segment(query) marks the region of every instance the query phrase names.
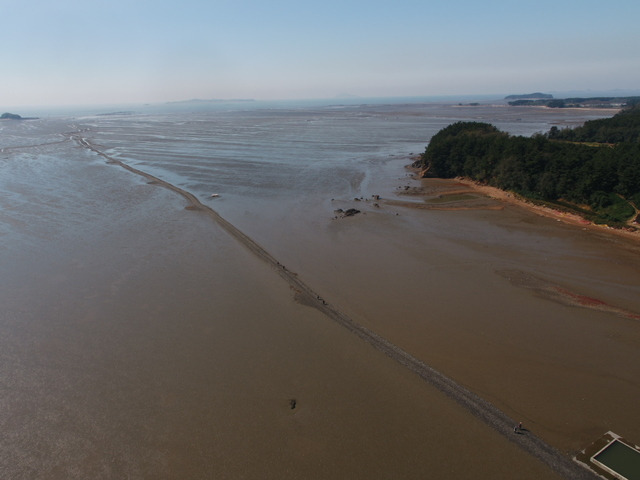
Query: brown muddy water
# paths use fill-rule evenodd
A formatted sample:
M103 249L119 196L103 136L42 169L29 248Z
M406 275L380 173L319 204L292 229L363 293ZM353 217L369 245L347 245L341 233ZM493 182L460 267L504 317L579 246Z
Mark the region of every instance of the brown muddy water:
M639 320L606 311L570 305L544 294L544 286L557 286L640 314L638 246L608 235L588 233L516 207L451 211L421 210L391 205L399 186L418 184L404 170L408 155L431 130L420 129L435 112L396 106L385 110L309 111L150 116L94 117L2 125L0 221L0 358L0 477L7 478L501 478L555 478L553 471L411 372L309 306L297 302L289 283L201 212L185 210L185 199L113 164L58 134L88 128L83 134L106 153L194 193L248 235L340 311L492 403L569 457L609 429L631 440L640 438L640 420L635 404L640 395ZM405 131L404 143L380 137L381 150L368 150L373 133ZM580 120L547 112L530 127ZM359 207L359 216L335 219L335 208ZM298 160L305 148L318 144L311 166ZM287 127L306 131L305 146L298 145ZM240 153L249 135L261 144L247 143L251 156ZM189 154L173 157L182 143L189 145ZM461 112L451 106L443 123ZM373 193L382 196L377 208L370 199Z

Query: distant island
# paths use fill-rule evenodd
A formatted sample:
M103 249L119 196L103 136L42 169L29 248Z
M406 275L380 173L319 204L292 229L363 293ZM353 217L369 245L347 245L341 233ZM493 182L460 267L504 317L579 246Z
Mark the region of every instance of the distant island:
M187 100L184 100L167 102L167 104L194 104L215 103L226 103L249 102L254 102L254 99L191 99Z
M1 115L0 116L0 120L30 120L37 119L37 117L23 117L17 114L6 112Z
M6 112L0 116L0 119L20 120L22 120L22 118L20 115Z
M506 97L505 96L505 100L509 100L538 99L553 99L553 95L537 92L535 93L528 94L510 95Z
M531 137L515 136L501 131L491 124L480 122L458 122L450 125L434 135L421 157L413 165L420 169L423 177L450 178L461 177L514 193L530 201L577 214L596 224L603 224L635 230L640 220L639 210L640 204L640 100L610 118L588 121L582 127L561 129L554 126L547 134L537 134Z

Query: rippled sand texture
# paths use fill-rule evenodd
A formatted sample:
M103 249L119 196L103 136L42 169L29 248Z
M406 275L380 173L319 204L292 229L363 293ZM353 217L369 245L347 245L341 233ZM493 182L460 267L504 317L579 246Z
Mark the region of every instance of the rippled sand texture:
M202 211L187 210L187 200L70 141L0 153L2 225L0 316L1 442L0 473L3 478L501 478L555 478L552 470L448 397L299 298L274 265L264 262ZM509 206L500 210L436 211L354 200L354 192L394 199L397 186L415 182L406 178L401 158L374 162L363 177L338 188L312 190L302 199L294 187L279 203L256 195L233 204L223 195L213 207L340 312L481 396L567 455L610 429L631 439L640 437L633 401L638 398L638 321L616 312L570 305L541 294L542 286L552 286L638 313L638 259L636 247L608 237L583 236L581 231ZM104 151L124 157L95 132L82 133ZM357 205L363 214L334 220L334 208ZM204 202L211 189L188 187Z

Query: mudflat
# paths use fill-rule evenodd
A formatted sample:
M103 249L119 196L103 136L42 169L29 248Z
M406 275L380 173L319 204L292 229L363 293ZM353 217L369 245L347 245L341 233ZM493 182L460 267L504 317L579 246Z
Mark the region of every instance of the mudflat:
M407 158L391 161L366 186L379 197L329 199L312 192L302 205L277 212L254 204L250 215L228 214L221 220L170 184L165 185L86 149L57 143L47 146L47 157L10 158L3 166L3 234L0 342L2 390L0 476L11 478L328 478L505 478L561 478L510 435L500 432L414 372L327 314L329 308L456 382L525 427L521 434L542 439L566 459L610 429L630 440L640 438L640 424L635 404L640 392L639 329L640 252L636 241L545 216L505 199L486 197L455 181L417 180L404 171ZM334 209L360 209L357 215L339 219Z
M366 215L356 219L342 219L335 226L332 266L334 278L348 279L349 288L339 291L325 278L325 285L353 316L421 359L465 385L513 417L518 418L553 445L568 453L580 450L608 429L638 439L640 419L633 403L640 392L640 330L639 326L640 244L635 236L583 224L577 219L545 211L510 200L507 196L493 195L458 180L429 180L402 181L388 201L377 201L377 207L364 208ZM358 270L342 266L358 259Z
M368 478L440 476L502 478L517 468L523 478L554 478L552 471L400 365L327 318L318 310L297 302L295 293L276 271L200 211L187 209L184 199L126 171L94 162L80 165L60 161L55 174L30 177L31 187L40 188L48 218L22 231L22 242L12 242L4 266L2 297L2 418L0 471L5 478ZM95 187L101 184L109 194L87 202L101 191Z

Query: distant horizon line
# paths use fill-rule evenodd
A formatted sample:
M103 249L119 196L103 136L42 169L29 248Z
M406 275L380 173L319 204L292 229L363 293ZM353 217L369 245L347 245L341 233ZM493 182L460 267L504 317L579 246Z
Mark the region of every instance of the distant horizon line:
M330 97L303 97L270 99L234 97L230 98L196 98L177 100L140 101L120 102L72 103L32 104L12 105L0 108L3 112L12 109L25 109L33 111L33 109L81 109L119 107L129 107L200 104L215 103L219 104L230 103L262 103L329 102L346 101L350 103L361 100L431 101L446 100L451 101L462 100L466 101L475 100L494 100L505 101L506 97L512 95L522 95L533 94L534 92L519 93L510 92L506 93L496 93L416 95L382 95L364 96L346 93ZM616 89L591 90L539 90L535 92L567 97L584 96L640 96L640 89Z

